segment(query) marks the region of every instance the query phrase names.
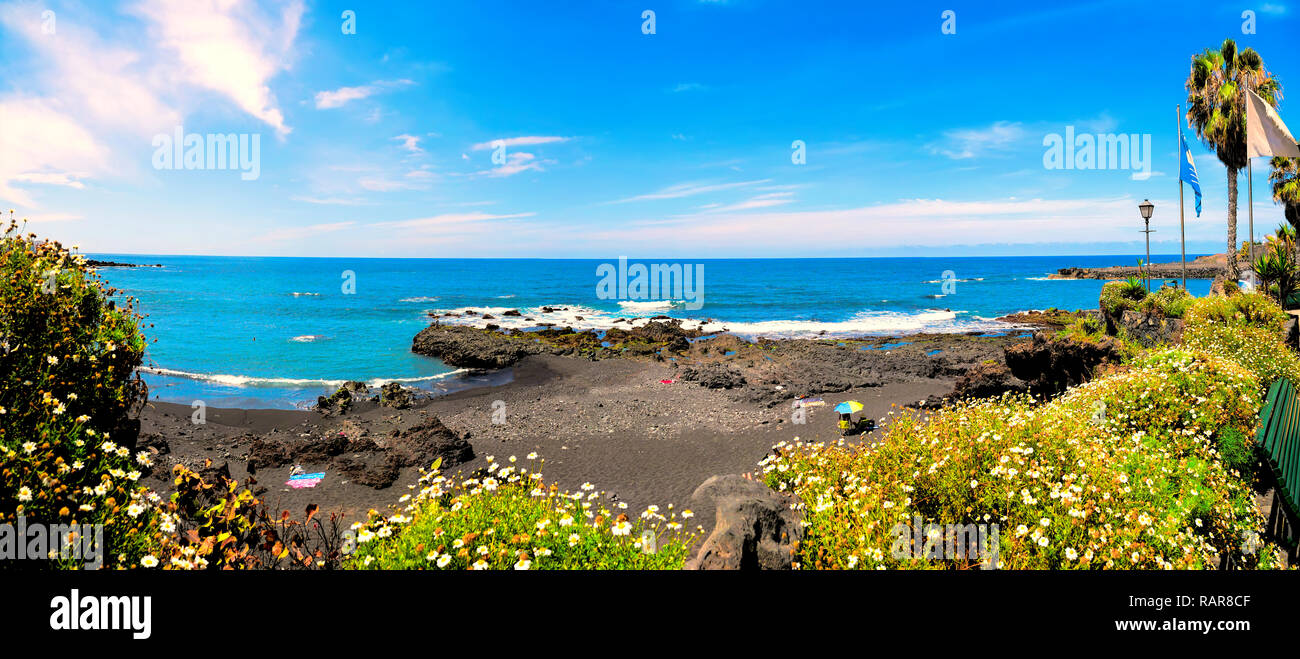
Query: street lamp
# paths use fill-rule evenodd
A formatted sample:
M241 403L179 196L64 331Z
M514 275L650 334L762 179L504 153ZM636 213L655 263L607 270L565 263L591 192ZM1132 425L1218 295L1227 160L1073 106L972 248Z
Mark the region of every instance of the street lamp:
M1144 200L1138 207L1145 224L1145 228L1143 232L1146 236L1146 272L1149 272L1151 264L1150 257L1149 234L1153 231L1149 227L1150 218L1152 217L1154 206L1149 200ZM1149 274L1146 278L1148 292L1150 292L1150 281Z

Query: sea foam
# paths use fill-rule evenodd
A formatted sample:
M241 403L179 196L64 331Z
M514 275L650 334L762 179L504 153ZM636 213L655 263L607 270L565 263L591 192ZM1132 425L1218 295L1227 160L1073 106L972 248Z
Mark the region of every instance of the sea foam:
M349 380L344 379L265 377L209 373L199 373L159 367L140 367L140 371L152 374L207 382L234 387L338 387ZM392 382L407 384L440 380L460 374L469 372L469 369L457 369L449 372L429 376L407 377L374 378L366 382L367 386L373 388Z

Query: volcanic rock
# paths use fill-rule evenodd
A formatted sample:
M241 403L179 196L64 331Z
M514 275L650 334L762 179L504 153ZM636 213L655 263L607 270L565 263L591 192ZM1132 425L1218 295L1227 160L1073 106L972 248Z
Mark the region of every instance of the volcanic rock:
M542 346L525 338L508 337L499 333L461 326L431 325L418 333L413 339L412 352L434 357L453 367L496 369L512 365L528 355L544 352Z
M698 366L688 366L683 369L679 379L689 382L695 382L703 387L711 389L730 389L742 387L746 384L746 380L739 370L722 364L716 363Z
M1014 376L1006 364L995 362L977 364L958 379L950 396L951 399L996 397L1008 392L1023 393L1027 387L1025 382Z
M716 508L716 522L714 530L703 542L696 556L686 564L685 569L708 570L752 570L757 569L786 570L792 567L794 551L803 535L799 517L790 505L798 500L779 493L761 483L736 475L712 476L696 489L692 498L704 505L713 504Z
M1122 346L1116 339L1105 337L1094 340L1081 340L1073 338L1064 338L1037 333L1032 341L1009 346L1005 351L1005 361L1012 375L1026 382L1030 391L1037 394L1056 395L1062 393L1066 388L1091 380L1097 366L1108 363L1119 363L1123 356Z

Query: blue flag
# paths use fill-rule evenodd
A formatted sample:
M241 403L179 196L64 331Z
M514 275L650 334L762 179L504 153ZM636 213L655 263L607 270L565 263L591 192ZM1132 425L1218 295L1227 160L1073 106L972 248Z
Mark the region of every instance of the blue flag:
M1180 129L1180 138L1181 158L1179 179L1189 184L1195 193L1195 207L1197 218L1201 214L1202 196L1196 169L1185 139Z

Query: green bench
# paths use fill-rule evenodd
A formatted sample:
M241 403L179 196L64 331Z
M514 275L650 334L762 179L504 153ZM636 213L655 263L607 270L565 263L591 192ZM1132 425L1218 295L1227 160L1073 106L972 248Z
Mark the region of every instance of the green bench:
M1272 384L1260 414L1261 424L1256 437L1263 458L1274 478L1274 493L1267 530L1270 535L1289 547L1291 559L1296 557L1295 530L1300 527L1300 397L1291 381L1282 378Z

